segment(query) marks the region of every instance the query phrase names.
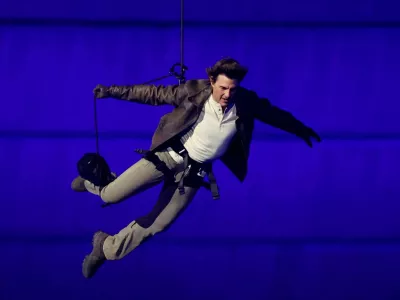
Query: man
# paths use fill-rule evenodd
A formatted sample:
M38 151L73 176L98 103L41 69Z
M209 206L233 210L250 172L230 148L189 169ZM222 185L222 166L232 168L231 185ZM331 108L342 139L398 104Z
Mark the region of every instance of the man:
M254 123L256 119L296 135L303 139L311 146L311 136L320 141L317 134L297 120L289 113L271 105L268 100L259 98L256 93L239 86L248 70L233 59L227 58L219 61L213 66L207 69L208 80L190 80L184 84L168 86L156 86L140 85L107 87L99 85L93 90L97 98L111 98L151 105L172 105L175 109L162 117L152 139L151 147L145 156L106 186L100 187L78 176L72 183L72 189L76 191L88 191L99 196L106 203L118 203L164 181L164 185L157 203L149 214L133 221L114 236L101 231L95 233L92 240L93 250L83 261L83 275L87 278L91 278L105 261L121 259L137 247L145 239L166 229L193 198L202 186L209 188L214 198L219 197L215 178L212 171L212 162L219 158L241 182L245 180ZM209 185L203 179L207 174Z

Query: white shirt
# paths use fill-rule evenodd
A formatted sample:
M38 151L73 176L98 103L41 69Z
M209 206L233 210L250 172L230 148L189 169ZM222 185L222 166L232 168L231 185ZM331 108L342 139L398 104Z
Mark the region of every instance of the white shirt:
M223 155L226 151L232 138L236 132L236 122L237 118L235 105L227 109L223 112L222 107L211 96L204 105L201 114L196 122L189 132L182 136L181 141L188 152L189 156L194 160L201 163L217 159ZM182 157L169 148L168 150L173 159L179 164L183 161Z

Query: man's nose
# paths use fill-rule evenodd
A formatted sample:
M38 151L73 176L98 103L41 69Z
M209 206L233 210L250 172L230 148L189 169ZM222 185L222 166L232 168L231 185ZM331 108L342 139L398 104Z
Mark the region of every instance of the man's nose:
M230 97L231 93L231 91L230 90L226 90L225 93L225 97L228 98Z

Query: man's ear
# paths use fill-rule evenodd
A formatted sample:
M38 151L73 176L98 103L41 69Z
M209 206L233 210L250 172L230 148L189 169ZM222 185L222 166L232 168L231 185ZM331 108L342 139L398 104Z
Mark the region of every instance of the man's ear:
M212 86L214 86L215 80L211 75L209 78L209 79Z

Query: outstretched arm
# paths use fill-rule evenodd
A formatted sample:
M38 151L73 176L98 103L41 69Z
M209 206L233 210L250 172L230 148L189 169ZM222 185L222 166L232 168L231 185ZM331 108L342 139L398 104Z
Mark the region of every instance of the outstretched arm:
M93 91L97 98L111 98L155 106L170 104L169 105L178 106L185 96L185 92L184 85L171 85L167 86L161 85L157 86L153 85L137 85L123 86L111 85L109 88L102 85L98 85Z
M321 140L317 133L312 129L308 127L296 118L290 113L271 104L267 98L261 98L255 97L255 117L259 120L274 127L290 133L295 135L301 138L312 148L312 143L311 138L313 138L320 143Z

